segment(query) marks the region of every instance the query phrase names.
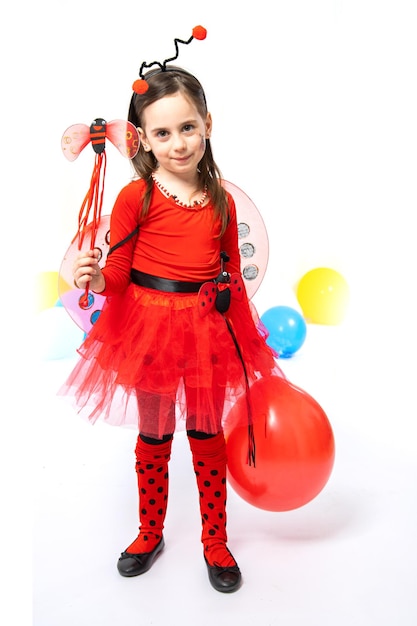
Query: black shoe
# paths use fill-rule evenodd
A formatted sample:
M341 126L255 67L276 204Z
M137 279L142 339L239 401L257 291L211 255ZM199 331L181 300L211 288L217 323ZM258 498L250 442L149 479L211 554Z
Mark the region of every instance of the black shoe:
M132 554L127 552L123 552L120 557L117 564L117 569L122 576L131 577L143 574L151 568L155 560L164 547L164 540L163 537L151 552L146 553Z
M213 566L209 565L209 564L204 556L207 567L209 579L212 586L218 591L228 593L238 590L242 582L242 578L240 570L238 566L227 567Z

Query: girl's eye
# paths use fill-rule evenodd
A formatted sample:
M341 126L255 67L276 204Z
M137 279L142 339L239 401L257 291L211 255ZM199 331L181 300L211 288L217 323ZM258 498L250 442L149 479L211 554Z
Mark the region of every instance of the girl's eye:
M167 136L167 132L163 130L159 131L158 130L157 136L161 138L163 138Z
M185 125L183 129L185 132L189 132L193 130L193 128L194 128L192 124L188 124L186 125Z

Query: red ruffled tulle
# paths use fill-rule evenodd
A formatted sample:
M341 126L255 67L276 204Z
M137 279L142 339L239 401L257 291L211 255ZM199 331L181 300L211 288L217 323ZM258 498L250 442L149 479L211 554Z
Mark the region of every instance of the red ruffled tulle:
M99 418L111 424L133 426L148 436L157 438L185 427L213 434L225 427L231 406L245 393L252 383L262 377L274 375L284 377L274 358L274 354L265 341L267 335L252 304L246 298L242 301L233 301L225 317L214 309L204 317L200 317L197 304L198 295L160 292L131 284L124 294L107 298L100 316L78 351L81 357L59 393L73 397L78 411L93 423ZM248 415L241 415L242 424L257 417Z

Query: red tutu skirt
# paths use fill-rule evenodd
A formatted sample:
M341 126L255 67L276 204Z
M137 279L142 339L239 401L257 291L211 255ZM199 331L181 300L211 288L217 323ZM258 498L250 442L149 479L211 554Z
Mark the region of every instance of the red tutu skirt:
M276 355L266 343L267 334L258 317L255 309L245 296L241 301L232 301L228 312L222 315L214 308L204 317L200 316L197 304L198 294L168 293L142 287L132 283L123 295L108 297L100 315L78 351L81 358L58 393L72 397L79 412L93 423L99 418L111 424L133 426L147 436L158 438L184 428L214 433L227 426L227 418L232 406L250 387L256 380L266 376L284 376L275 359ZM249 409L248 415L242 415L242 424L252 420Z

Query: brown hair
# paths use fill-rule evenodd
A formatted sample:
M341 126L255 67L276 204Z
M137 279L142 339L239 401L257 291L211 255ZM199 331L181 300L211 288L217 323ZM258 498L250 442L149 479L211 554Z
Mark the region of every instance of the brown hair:
M205 119L207 115L207 105L204 91L199 81L191 74L182 69L175 66L167 66L165 70L151 70L144 77L148 84L148 90L143 94L133 93L129 107L128 120L137 127L142 127L142 116L146 107L165 96L180 92L187 96L193 102L202 118ZM214 217L220 217L222 225L221 234L223 234L228 222L228 206L226 193L221 183L222 175L214 160L210 143L210 139L206 139L206 149L198 167L199 184L202 189L206 187L214 207ZM152 174L158 165L152 152L146 152L141 145L137 154L132 160L132 164L139 177L146 180L147 188L143 200L141 213L142 218L146 215L149 207L153 183Z

